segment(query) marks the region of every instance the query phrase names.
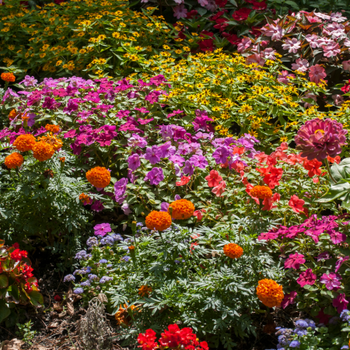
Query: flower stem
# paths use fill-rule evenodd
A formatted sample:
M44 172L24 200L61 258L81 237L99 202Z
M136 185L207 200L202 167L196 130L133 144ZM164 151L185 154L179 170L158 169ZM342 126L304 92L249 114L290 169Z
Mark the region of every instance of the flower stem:
M336 184L337 182L332 175L330 169L328 160L326 157L325 161L327 169L327 170L332 181Z

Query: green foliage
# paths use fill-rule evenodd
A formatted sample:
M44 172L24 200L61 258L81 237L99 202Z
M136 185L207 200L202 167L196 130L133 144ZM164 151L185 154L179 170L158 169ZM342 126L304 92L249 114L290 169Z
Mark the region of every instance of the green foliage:
M79 195L87 189L86 181L82 177L81 169L73 160L74 158L65 153L66 159L63 164L57 155L47 162L37 162L28 152L25 156L26 164L25 168L20 171L12 170L3 170L0 179L0 227L4 238L10 241L21 241L29 247L34 243L44 245L54 253L65 253L68 257L76 247L76 240L88 230L89 226L88 221L91 215L79 202ZM0 161L3 161L8 152L0 154Z
M18 330L16 333L26 344L30 346L32 345L32 341L35 336L37 332L35 330L31 330L33 325L31 320L29 320L29 321L23 324L21 324L17 323Z
M160 332L170 323L179 322L190 327L202 337L206 337L216 348L220 342L229 349L235 346L233 339L255 334L254 320L260 312L261 305L255 293L255 289L259 280L265 278L280 280L280 267L263 248L264 244L258 243L251 235L240 233L236 226L233 231L230 227L214 231L205 227L191 229L179 227L159 233L150 233L142 229L136 237L128 239L118 244L92 247L91 256L81 262L84 267L91 266L89 274L98 275L96 279L87 278L83 270L76 271L76 275L82 274L82 281L90 280L91 286L81 283L85 291L83 296L86 301L94 295L97 288L108 296L112 314L117 312L117 321L123 326L127 326L119 312L127 305L134 328L125 330L125 337L134 336L148 328ZM235 260L223 255L223 246L230 242L235 242L244 249L243 257ZM140 286L152 287L151 293L142 293ZM104 282L100 281L103 276L107 276L112 280ZM131 244L136 248L125 252ZM99 262L104 258L108 262Z

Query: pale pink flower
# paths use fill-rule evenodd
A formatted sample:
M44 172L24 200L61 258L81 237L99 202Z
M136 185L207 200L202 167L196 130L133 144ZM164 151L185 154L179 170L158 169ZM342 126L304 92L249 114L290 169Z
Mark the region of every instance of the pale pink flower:
M187 10L184 6L183 4L179 5L174 8L174 17L178 18L176 19L186 18L188 10L187 12Z
M342 63L344 71L345 70L350 71L350 60L346 60L348 61L343 61Z
M260 54L255 54L248 56L246 59L246 63L248 64L255 63L261 66L264 66L265 62L266 61L262 58Z
M241 42L238 44L237 49L238 52L241 52L246 50L251 46L252 42L250 38L243 38Z
M285 34L285 30L280 26L279 25L275 25L269 24L271 25L267 25L261 29L263 33L267 36L271 37L272 42L273 41L277 41L281 39L284 35Z
M293 70L297 70L302 72L306 72L307 71L309 66L309 62L305 59L300 59L300 58L295 61L297 62L292 64L292 68Z
M325 57L333 57L340 53L340 51L341 51L338 43L333 42L332 44L325 46L323 46L324 53Z
M319 38L317 35L313 34L307 34L305 38L308 42L311 48L318 48L319 46L318 40Z
M263 57L268 60L275 60L276 58L275 54L276 52L277 51L271 48L266 48L263 52L262 50Z
M297 53L298 49L301 47L301 43L298 39L294 38L292 39L286 39L285 43L282 46L282 47L284 50L288 50L289 53Z
M282 83L287 84L291 83L290 82L289 78L294 78L295 76L296 75L292 74L285 70L284 70L280 72L278 77L277 80Z
M335 22L339 22L339 23L343 22L347 20L347 18L342 16L342 13L338 12L334 13L333 12L330 16L330 19L334 21Z

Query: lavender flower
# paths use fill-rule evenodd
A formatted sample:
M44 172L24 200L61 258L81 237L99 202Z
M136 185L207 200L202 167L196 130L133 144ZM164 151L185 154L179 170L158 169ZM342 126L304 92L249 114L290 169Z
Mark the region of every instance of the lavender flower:
M84 250L79 251L75 256L75 259L81 260L86 258L87 252Z
M134 154L130 156L129 155L128 161L128 165L131 170L134 171L139 167L141 163L140 164L140 159L138 154Z
M79 284L83 287L87 287L91 286L91 284L89 280L82 282Z
M87 246L91 247L93 246L97 246L99 243L97 238L95 237L90 237L89 239L88 237L87 243L86 241Z
M329 156L334 158L336 155L340 154L342 150L341 147L347 144L345 135L347 134L347 130L344 130L342 124L334 120L328 119L323 120L317 118L306 122L300 129L295 137L295 141L297 145L297 149L301 150L301 156L306 157L310 160L316 159L321 161Z
M80 294L84 293L84 289L79 287L80 288L76 288L73 292L75 294Z
M131 257L129 256L125 256L120 259L126 262L128 262L129 261Z
M67 275L64 277L63 283L64 282L68 282L75 281L75 277L71 274Z
M90 281L97 280L100 278L96 275L94 274L89 274L88 277Z
M113 279L112 277L104 276L100 279L99 283L101 284L105 284L104 283L109 281Z
M120 204L122 204L126 198L125 194L127 186L128 180L127 178L121 178L120 180L116 182L114 186L115 194L115 200Z
M112 234L111 237L113 238L114 242L121 241L123 241L123 237L118 233L119 234Z
M107 263L109 262L105 259L101 259L99 262L100 264Z
M110 235L107 236L103 238L102 238L100 243L103 245L107 245L112 246L114 243L114 238Z

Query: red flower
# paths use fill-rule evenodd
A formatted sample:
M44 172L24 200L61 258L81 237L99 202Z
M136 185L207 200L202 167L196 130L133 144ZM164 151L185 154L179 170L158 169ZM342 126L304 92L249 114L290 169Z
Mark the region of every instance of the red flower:
M219 8L224 8L226 6L227 2L227 0L215 0L216 6L217 4Z
M20 261L23 257L27 257L27 254L29 254L25 251L24 250L22 251L19 249L15 249L11 254L11 258L16 261Z
M316 174L317 176L321 175L321 171L320 167L322 164L322 162L321 162L316 159L310 160L312 161L305 159L303 165L306 170L308 170L308 176L311 177L315 176Z
M262 180L272 189L274 189L276 185L277 187L279 184L278 180L279 181L282 177L283 171L283 169L279 168L269 167L268 170L269 170L269 174L265 175L264 179Z
M194 211L193 216L196 216L198 221L201 221L203 217L203 214L201 213L206 213L206 210L204 209L200 209L202 210L198 210Z
M62 299L59 295L55 295L54 298L54 300L58 302L62 300Z
M241 39L240 40L236 34L231 34L224 32L222 34L223 38L224 37L233 45L238 45L240 43Z
M192 10L188 12L186 17L187 19L191 19L197 16L198 16L198 11L196 10Z
M337 157L333 158L329 156L327 156L327 160L331 163L337 162L335 163L339 164L341 160L340 156L335 156Z
M212 193L216 194L217 197L221 197L222 193L224 192L226 187L226 183L225 181L221 181L218 185L213 188Z
M180 181L178 182L176 182L176 186L181 186L185 185L189 182L191 178L187 176L182 176Z
M252 11L251 9L247 8L242 8L240 9L235 11L232 15L233 19L237 21L242 21L247 19L249 15Z
M209 39L206 37L213 37L214 35L214 33L203 30L200 35L201 39L202 37L201 41L198 42L199 46L202 51L213 51L214 49L213 43L213 39Z
M342 92L344 93L348 93L350 90L350 79L349 82L346 83L341 89Z
M267 3L264 1L258 2L260 1L250 0L246 0L246 2L251 3L253 5L253 9L256 10L265 10L267 7Z
M276 206L273 205L274 202L278 202L280 199L280 195L279 193L275 193L271 198L265 198L263 201L263 206L262 210L270 210L276 207Z
M297 213L301 213L301 212L305 214L306 216L306 208L303 207L303 206L305 203L305 201L297 197L299 196L296 195L292 195L290 200L289 201L289 205L293 210L293 211Z
M209 175L206 177L205 178L208 182L208 186L210 187L214 187L218 186L221 181L222 181L222 177L219 175L218 171L214 170L211 170Z

